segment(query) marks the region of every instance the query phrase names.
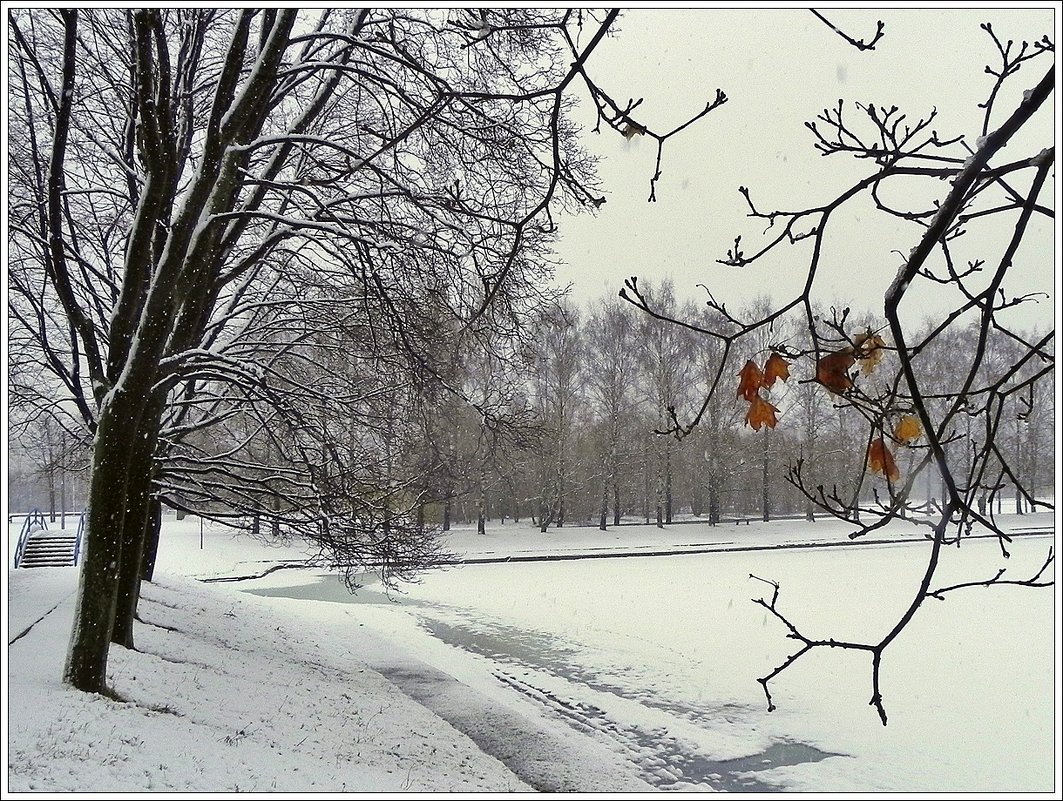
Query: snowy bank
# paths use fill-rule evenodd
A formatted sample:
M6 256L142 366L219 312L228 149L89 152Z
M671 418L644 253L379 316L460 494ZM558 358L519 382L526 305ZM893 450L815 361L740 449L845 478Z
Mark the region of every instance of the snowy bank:
M247 595L169 576L145 587L140 609L144 622L136 631L137 652L113 647L109 672L112 686L125 703L65 688L59 679L72 618L75 571L68 569L12 570L8 590L13 624L9 638L21 634L26 609L55 609L8 647L8 789L13 792L246 791L511 791L529 789L507 769L372 669L358 656L359 644L369 636L354 630L345 638L329 637Z

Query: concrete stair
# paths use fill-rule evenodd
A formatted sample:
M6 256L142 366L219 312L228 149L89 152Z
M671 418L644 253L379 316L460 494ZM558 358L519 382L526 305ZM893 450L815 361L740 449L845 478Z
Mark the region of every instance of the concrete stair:
M30 537L26 540L20 566L21 568L44 567L70 567L75 566L75 554L76 534L64 531L57 531L48 533L40 532Z

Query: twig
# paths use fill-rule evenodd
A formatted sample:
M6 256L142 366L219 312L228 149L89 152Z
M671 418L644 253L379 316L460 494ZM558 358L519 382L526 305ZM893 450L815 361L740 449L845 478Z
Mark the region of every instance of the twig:
M812 13L832 30L850 44L861 51L874 50L877 43L884 34L884 22L878 19L876 33L870 42L866 42L863 39L859 40L854 39L838 28L828 20L824 16L814 9L809 9Z

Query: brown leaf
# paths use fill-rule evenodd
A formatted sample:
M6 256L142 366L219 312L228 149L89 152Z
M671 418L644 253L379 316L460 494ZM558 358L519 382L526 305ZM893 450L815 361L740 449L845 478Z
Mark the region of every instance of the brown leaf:
M894 438L901 443L906 445L920 438L923 434L923 430L919 419L913 415L904 415L898 422L894 431Z
M787 361L776 353L772 353L766 362L763 374L763 387L770 389L777 378L785 382L789 377L789 365Z
M628 121L621 130L621 132L627 141L637 135L644 135L646 131L645 127L632 121Z
M887 447L882 438L877 438L870 443L867 456L867 467L871 472L885 476L889 481L894 482L899 481L900 473L892 453Z
M737 397L741 397L748 401L752 401L757 396L758 392L764 381L764 374L756 364L751 360L747 360L746 364L739 373L740 380L737 393Z
M747 424L756 431L759 431L762 425L775 429L777 421L776 414L779 410L770 403L766 401L758 394L753 397L748 411L746 417Z
M819 359L817 363L817 381L836 394L842 394L854 385L848 374L849 369L854 365L855 360L850 349L839 351L831 353Z
M855 355L860 362L861 371L865 376L871 374L878 365L884 355L885 342L880 336L870 331L855 336L853 341L856 347Z

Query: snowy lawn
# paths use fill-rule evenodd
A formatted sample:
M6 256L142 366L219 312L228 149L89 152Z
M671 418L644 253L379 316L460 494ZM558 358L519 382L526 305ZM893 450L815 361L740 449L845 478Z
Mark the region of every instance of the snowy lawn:
M352 600L335 579L306 570L279 570L255 581L203 585L188 578L254 574L307 556L297 545L274 550L208 526L200 549L198 520L167 521L159 558L159 581L145 589L136 653L113 648L110 676L124 703L69 691L58 680L72 616L76 571L69 569L8 570L7 734L9 791L512 791L532 789L517 774L543 789L632 790L639 789L841 791L1052 792L1055 760L1054 591L1009 587L963 589L927 606L886 653L882 687L890 723L884 729L870 706L870 658L840 651L810 653L771 684L778 711L768 714L758 678L796 650L781 624L749 601L769 589L749 573L781 582L780 607L809 636L872 639L905 607L925 559L926 543L826 549L748 550L694 555L685 551L709 545L747 548L845 537L835 524L791 522L725 527L571 529L546 535L510 524L481 537L465 530L452 533L451 549L472 557L652 548L680 551L676 556L465 565L434 572L390 599L371 583ZM940 582L992 576L1001 560L994 541L973 540L947 552ZM1053 540L1043 535L1016 539L1007 574L1022 578L1038 568ZM1026 516L1015 524L1052 526L1051 516Z
M462 791L527 789L514 775L374 671L367 669L357 652L362 637L323 638L300 622L271 612L252 597L198 584L188 579L167 577L145 589L140 612L149 624L137 627L137 652L114 647L110 663L111 686L127 701L121 703L67 689L58 680L72 617L73 569L12 570L8 590L14 609L33 604L44 593L43 605L50 608L57 583L66 586L68 601L8 647L8 779L10 791L87 791L107 793L154 790L187 791Z

